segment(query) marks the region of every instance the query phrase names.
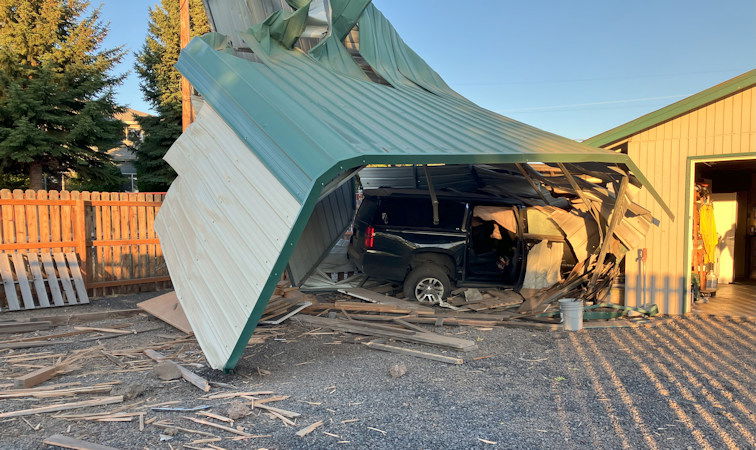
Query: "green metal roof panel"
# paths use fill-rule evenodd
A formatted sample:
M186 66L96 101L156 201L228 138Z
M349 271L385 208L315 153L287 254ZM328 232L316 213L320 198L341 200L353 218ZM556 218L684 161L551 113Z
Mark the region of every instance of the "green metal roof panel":
M603 147L616 142L670 120L723 98L756 85L756 68L743 74L693 95L651 113L645 115L583 141L584 144L599 147Z
M343 76L324 67L313 58L299 50L288 50L272 41L269 55L252 34L241 34L245 42L262 62L253 62L213 49L205 37L196 38L183 50L177 66L209 103L278 177L295 197L304 200L317 179L333 169L346 170L347 166L374 163L478 163L543 161L564 162L594 161L624 163L629 160L626 155L584 145L491 112L463 99L433 94L423 89L400 89Z

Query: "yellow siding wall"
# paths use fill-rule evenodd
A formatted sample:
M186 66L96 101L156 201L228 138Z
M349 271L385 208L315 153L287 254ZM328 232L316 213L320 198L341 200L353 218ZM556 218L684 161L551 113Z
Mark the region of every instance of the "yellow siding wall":
M648 248L648 259L643 271L636 253L628 254L626 262L626 305L636 306L645 303L656 303L662 312L670 314L679 314L683 312L686 288L685 275L688 270L685 266L685 253L688 248L686 234L686 198L689 185L686 181L687 158L691 156L720 155L751 152L756 158L756 88L750 88L637 134L627 139L629 155L660 193L675 214L675 221L671 222L648 194L643 191L637 196L641 204L652 211L662 222L660 227L650 232L643 247Z

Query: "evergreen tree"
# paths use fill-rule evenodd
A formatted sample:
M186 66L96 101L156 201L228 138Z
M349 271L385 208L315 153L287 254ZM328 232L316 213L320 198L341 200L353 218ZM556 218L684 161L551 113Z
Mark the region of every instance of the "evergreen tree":
M87 0L0 0L0 172L6 174L27 175L31 189L43 189L43 173L55 176L71 170L88 179L109 180L113 175L113 163L105 151L117 145L122 138L124 124L112 117L122 109L115 103L113 90L121 81L123 76L111 75L111 68L124 56L121 48L102 49L102 43L108 32L106 25L101 22L99 8L90 9Z
M140 86L145 98L157 113L157 116L137 118L145 134L145 138L136 149L137 158L136 162L138 186L141 191L166 191L176 174L162 158L181 133L181 74L174 68L180 52L179 29L179 2L175 0L161 0L160 4L150 9L150 19L148 33L144 46L137 54L136 70L141 79ZM189 0L191 36L201 35L210 31L202 0Z

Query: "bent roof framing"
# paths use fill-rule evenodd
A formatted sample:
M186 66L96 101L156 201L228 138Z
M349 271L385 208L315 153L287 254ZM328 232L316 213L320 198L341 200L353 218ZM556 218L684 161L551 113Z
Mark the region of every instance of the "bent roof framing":
M592 147L523 124L480 107L441 86L433 93L405 80L391 87L344 75L298 49L288 50L267 36L264 46L253 33L239 34L260 61L255 62L235 56L222 35L213 34L193 40L182 52L177 67L203 96L209 105L165 157L178 173L178 181L172 186L156 225L161 236L165 236L164 250L178 295L193 327L198 327L197 337L213 368L232 369L240 357L266 305L326 184L342 172L367 164L460 164L532 162L603 162L624 165L659 199L657 195L627 155ZM256 222L244 231L250 205L239 199L252 199L260 181L250 180L229 187L233 175L243 165L265 174L267 189L284 189L278 196L296 201L285 208L287 219L272 226ZM407 51L400 39L393 37L385 43L388 49L371 57L387 58L376 66L402 74L396 66L395 53ZM231 163L214 173L221 181L206 180L209 176L196 168L200 161L219 167L207 153L218 144L227 148L214 157L229 158ZM186 230L189 222L176 212L198 207L211 217L203 219L204 230ZM277 202L261 201L254 205L257 216L279 215ZM239 253L243 247L254 252L257 245L264 245L264 255L252 262ZM192 250L201 254L208 247L225 254L223 262L214 262L210 254L194 258ZM203 265L211 267L214 278L200 279L191 273ZM183 225L184 243L170 236L172 227ZM224 276L222 265L234 265L235 277ZM384 23L373 36L395 31ZM426 74L433 69L422 66L415 73ZM195 196L204 200L190 205ZM229 213L221 216L213 207ZM228 205L236 204L239 214Z

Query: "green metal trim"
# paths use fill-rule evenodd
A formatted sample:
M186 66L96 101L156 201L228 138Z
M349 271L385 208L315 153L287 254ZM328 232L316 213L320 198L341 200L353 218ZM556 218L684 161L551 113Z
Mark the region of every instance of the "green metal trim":
M626 162L624 164L628 167L630 171L641 183L649 192L661 207L671 220L675 221L675 216L671 209L638 167L628 155Z
M701 155L689 156L686 158L685 211L685 242L683 259L684 265L685 287L682 314L687 314L692 309L690 300L691 282L691 256L692 250L691 246L692 238L692 213L691 209L692 203L692 180L694 164L698 161L709 161L747 159L756 157L753 153L730 153L732 154L708 155Z
M606 146L643 131L716 101L722 98L736 93L756 85L756 68L745 73L667 106L585 140L583 143L591 146L602 147Z

